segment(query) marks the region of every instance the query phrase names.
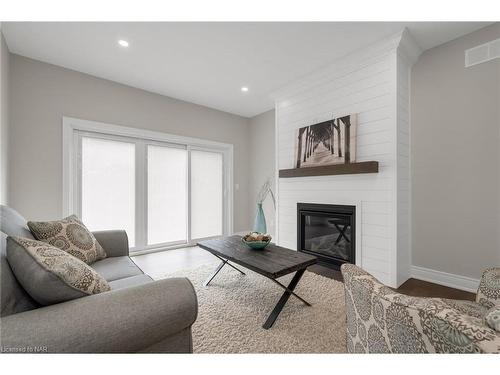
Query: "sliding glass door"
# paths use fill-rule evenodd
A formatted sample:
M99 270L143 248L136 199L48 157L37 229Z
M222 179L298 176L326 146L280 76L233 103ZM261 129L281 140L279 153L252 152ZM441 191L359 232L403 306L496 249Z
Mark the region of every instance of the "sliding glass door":
M81 137L81 218L90 230L109 229L123 229L127 231L130 246L135 247L135 234L136 212L135 191L136 187L135 164L136 154L135 143L87 137Z
M187 222L188 218L187 211L188 206L187 173L188 154L186 148L179 148L151 145L147 145L147 245L155 245L165 243L173 244L186 243L188 239Z
M191 238L196 239L218 236L222 235L223 231L223 158L221 153L202 150L191 150L190 157L191 162L190 175L191 187L190 191L191 201L190 209L191 217Z
M74 207L90 230L126 229L132 251L139 251L195 244L196 240L224 235L228 217L226 208L228 196L225 192L225 186L227 181L224 152L217 149L194 147L184 144L175 144L130 137L125 137L86 132L76 132L75 143L78 150L77 166L78 176Z

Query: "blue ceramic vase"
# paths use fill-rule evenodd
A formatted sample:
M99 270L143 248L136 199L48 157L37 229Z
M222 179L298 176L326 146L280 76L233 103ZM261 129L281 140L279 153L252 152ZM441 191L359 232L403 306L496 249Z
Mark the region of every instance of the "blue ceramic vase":
M267 233L267 230L265 217L264 212L262 207L262 203L258 203L257 206L257 211L254 223L253 231L256 232L263 233Z

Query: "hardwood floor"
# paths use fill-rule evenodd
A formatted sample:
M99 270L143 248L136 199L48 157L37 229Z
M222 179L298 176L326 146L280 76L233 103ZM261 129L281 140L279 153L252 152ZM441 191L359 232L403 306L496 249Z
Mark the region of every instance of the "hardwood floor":
M412 296L418 296L433 297L454 299L465 300L475 300L476 295L473 293L444 286L420 280L414 279L409 279L398 288L397 291Z
M468 292L440 285L416 279L409 279L398 288L397 291L407 295L419 297L429 297L444 298L466 300L475 300L475 294ZM327 277L342 281L342 276L340 272L320 265L310 266L308 270Z
M190 247L165 251L132 257L133 261L147 274L154 278L185 269L190 269L198 267L205 264L213 263L219 261L214 256L198 247ZM414 279L409 279L397 289L398 292L413 296L449 298L453 299L474 300L476 294ZM317 274L337 280L342 282L342 276L340 272L321 265L313 265L307 269Z

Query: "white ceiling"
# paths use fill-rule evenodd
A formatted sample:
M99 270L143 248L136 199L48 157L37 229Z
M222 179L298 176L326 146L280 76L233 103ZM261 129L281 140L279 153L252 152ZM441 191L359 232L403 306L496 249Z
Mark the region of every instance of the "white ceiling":
M4 22L1 27L11 52L153 92L214 108L247 117L251 117L274 107L270 93L292 81L351 52L397 32L406 27L424 50L438 45L488 25L483 22L400 22L396 23L380 22L278 23L129 23L105 22L95 23L17 22ZM126 39L130 44L128 49L117 46L117 39ZM246 94L240 91L241 86L248 86L250 90Z

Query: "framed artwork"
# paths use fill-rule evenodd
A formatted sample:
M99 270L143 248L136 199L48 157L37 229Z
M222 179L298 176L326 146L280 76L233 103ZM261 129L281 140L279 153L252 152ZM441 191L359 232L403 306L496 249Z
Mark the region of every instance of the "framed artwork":
M295 168L301 168L335 164L347 164L355 161L356 155L356 137L357 115L351 114L308 126L302 127L298 129L295 147Z

